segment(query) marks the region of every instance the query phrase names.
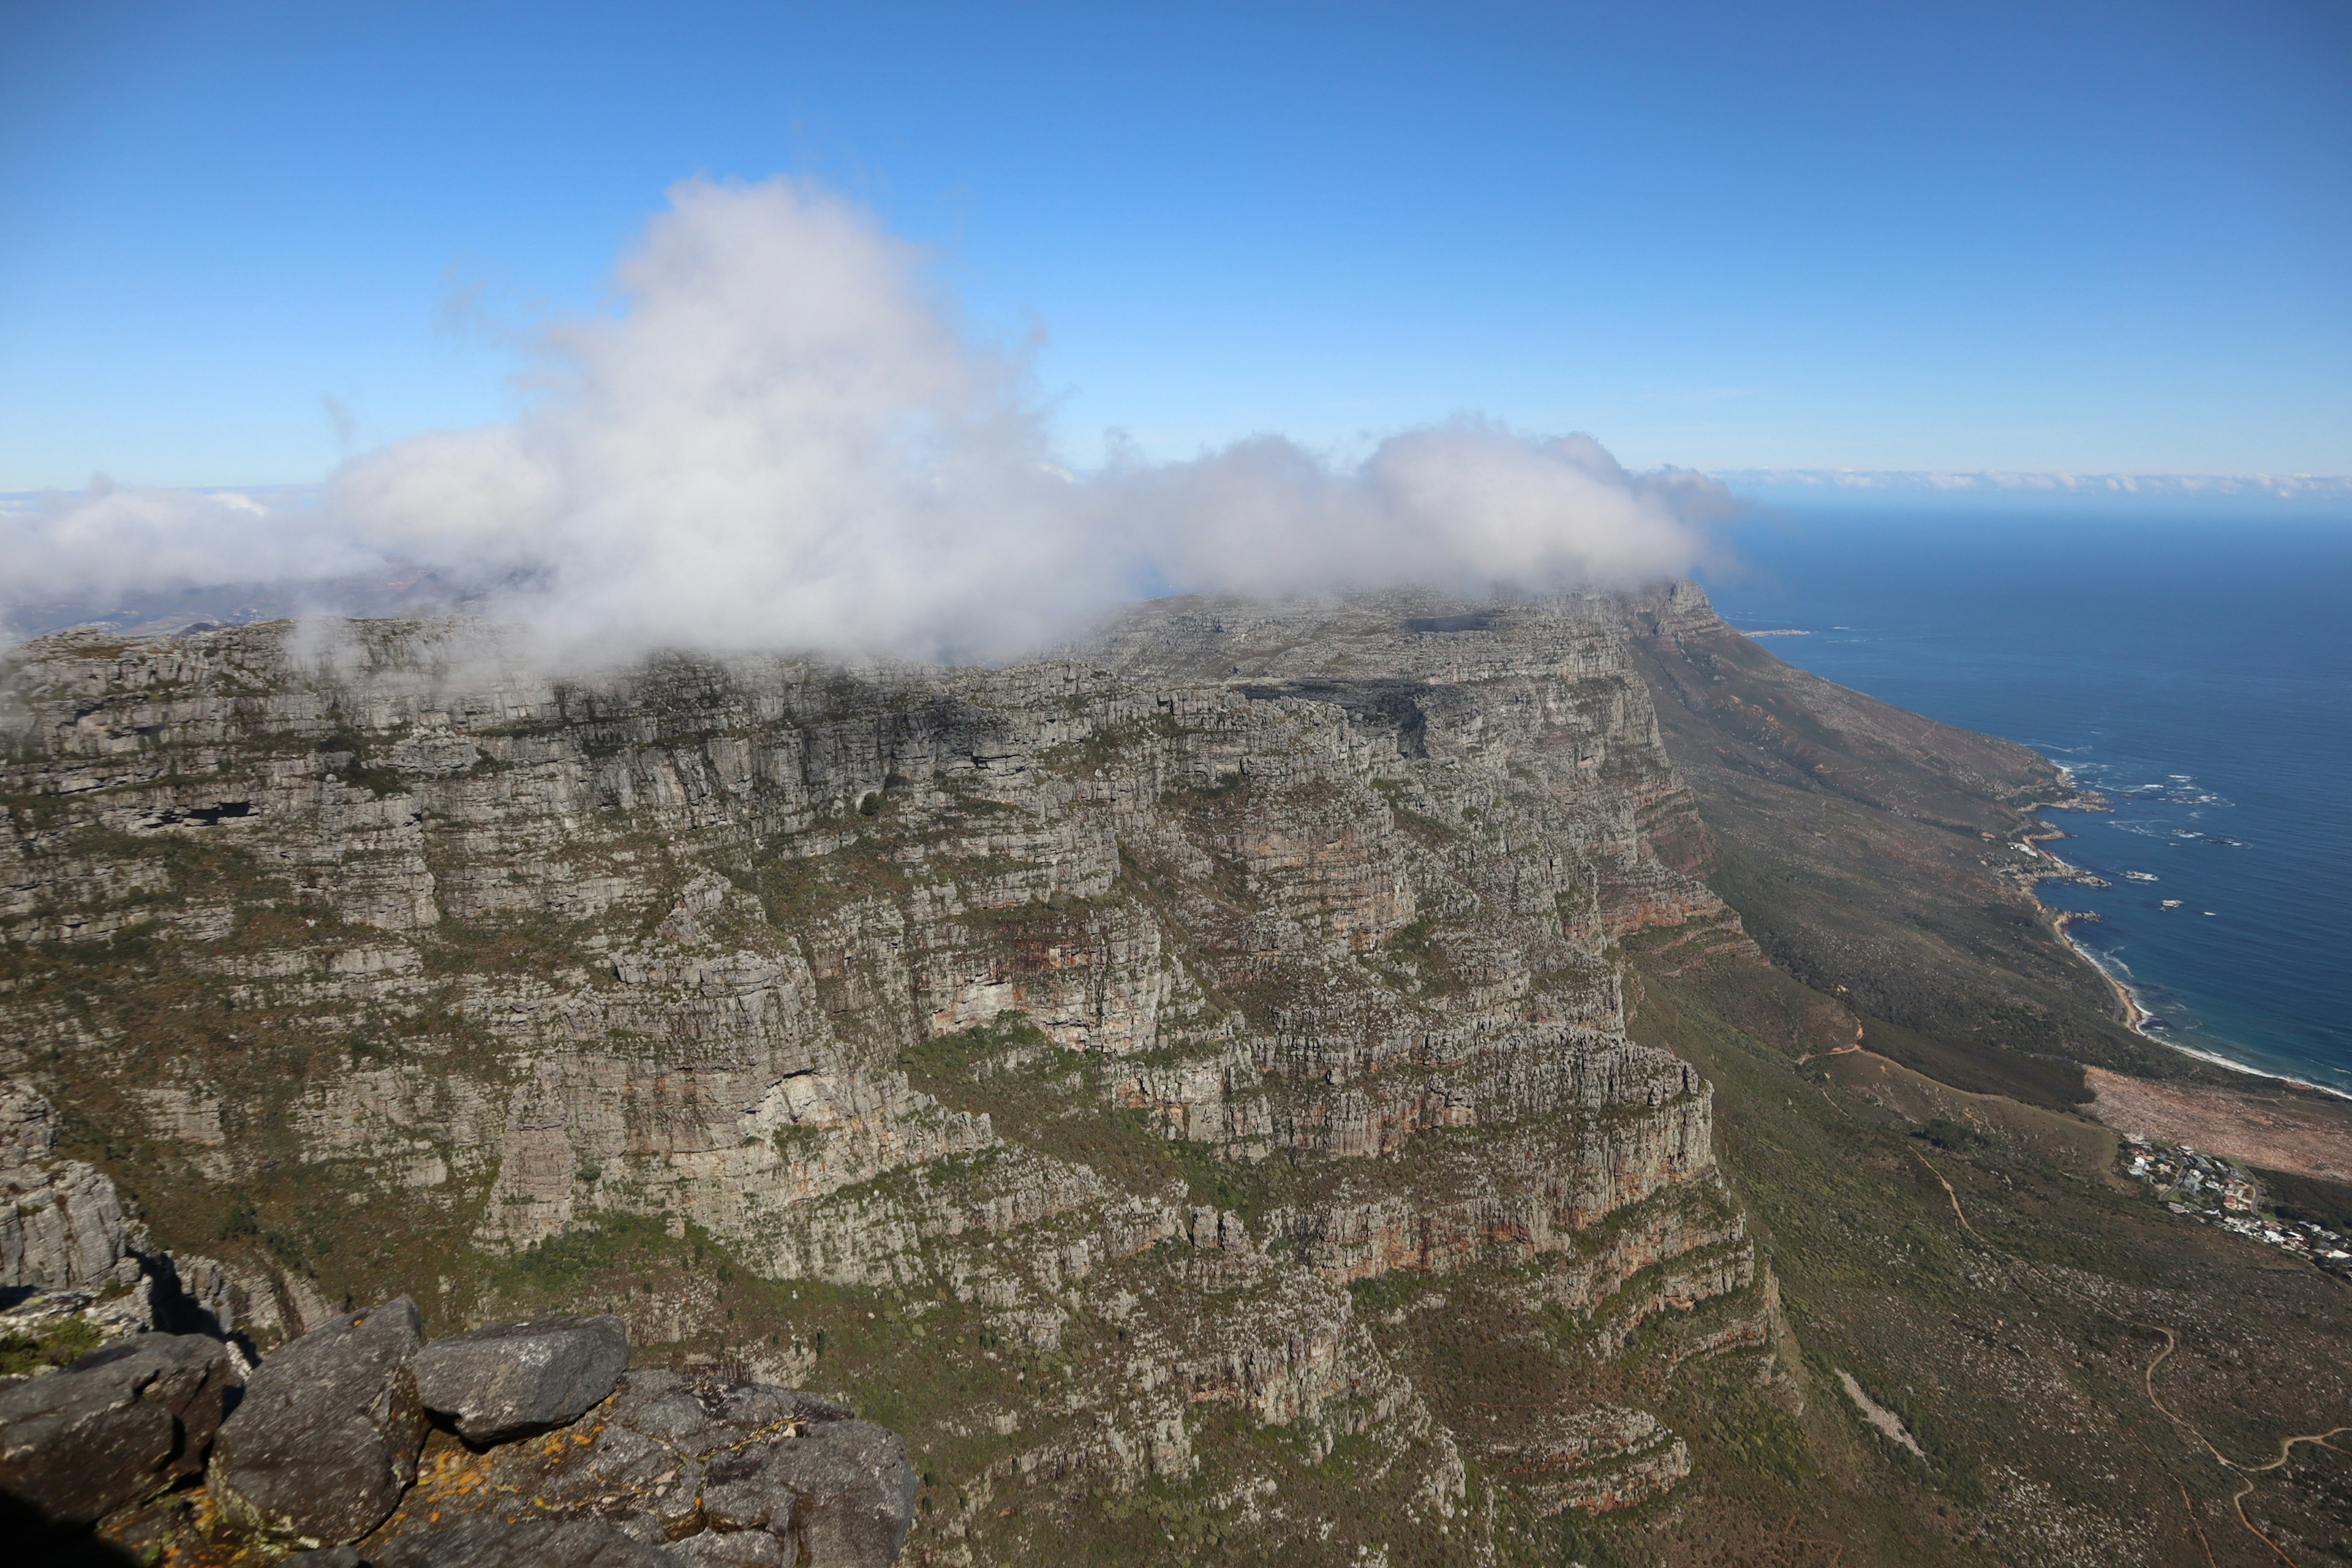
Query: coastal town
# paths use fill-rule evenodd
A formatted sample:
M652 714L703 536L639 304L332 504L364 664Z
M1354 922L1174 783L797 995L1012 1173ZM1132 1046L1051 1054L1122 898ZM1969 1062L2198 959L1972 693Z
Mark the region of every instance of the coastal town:
M2263 1215L2261 1187L2243 1168L2185 1144L2167 1144L2128 1132L2119 1157L2124 1173L2142 1183L2170 1211L2301 1257L2326 1271L2352 1281L2352 1241L2315 1222Z

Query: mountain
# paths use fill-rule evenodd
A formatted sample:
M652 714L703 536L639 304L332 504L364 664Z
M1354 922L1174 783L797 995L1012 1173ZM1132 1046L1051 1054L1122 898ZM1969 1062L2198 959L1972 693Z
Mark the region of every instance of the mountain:
M2084 1115L2086 1065L2208 1094L2218 1075L2131 1035L2015 868L2064 779L2028 750L1941 727L1796 672L1727 627L1691 587L1475 605L1420 594L1312 602L1157 601L1057 659L1002 669L665 656L567 679L535 671L514 634L468 618L240 626L153 640L72 632L16 648L5 671L0 1071L58 1107L58 1149L108 1175L160 1245L219 1270L216 1308L262 1343L406 1290L436 1332L543 1310L621 1315L646 1362L819 1389L903 1435L923 1479L907 1562L2204 1563L2342 1554L2352 1488L2333 1448L2278 1443L2346 1418L2346 1285L2307 1263L2167 1211L2117 1172L2117 1134Z

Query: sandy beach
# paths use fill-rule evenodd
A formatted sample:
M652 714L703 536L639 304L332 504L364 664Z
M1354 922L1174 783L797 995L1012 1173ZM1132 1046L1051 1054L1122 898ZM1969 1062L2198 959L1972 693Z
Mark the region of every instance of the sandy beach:
M2352 1097L2333 1087L2256 1068L2221 1054L2190 1047L2146 1026L2151 1014L2132 986L2084 943L2077 940L2070 928L2074 921L2087 917L2053 906L2039 896L2042 882L2078 880L2090 876L2041 846L2070 836L2053 826L2044 825L2047 830L2026 836L2045 866L2028 869L2028 891L2048 919L2054 932L2108 984L2127 1026L2135 1033L2176 1053L2257 1079L2293 1085L2352 1102ZM2061 767L2062 778L2071 784L2071 776Z
M2130 1028L2144 1037L2176 1049L2181 1048L2143 1026L2149 1014L2128 985L2106 967L2086 946L2076 940L2069 928L2077 916L2074 911L2050 910L2054 930L2074 952L2100 973L2111 988ZM2202 1053L2185 1052L2191 1055L2202 1057Z

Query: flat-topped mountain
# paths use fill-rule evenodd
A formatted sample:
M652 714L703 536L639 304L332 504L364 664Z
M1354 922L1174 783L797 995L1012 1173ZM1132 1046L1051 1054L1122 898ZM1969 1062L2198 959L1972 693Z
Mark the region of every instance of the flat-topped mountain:
M436 1332L541 1311L618 1314L646 1363L821 1390L901 1434L922 1479L908 1560L974 1563L1288 1556L1304 1562L1694 1561L2173 1561L2192 1513L2229 1560L2251 1561L2224 1480L2135 1384L2165 1329L2200 1383L2167 1406L2210 1434L2319 1431L2342 1408L2343 1287L2309 1268L2290 1276L2123 1191L2079 1065L2181 1073L2111 1018L2105 984L2057 940L2012 865L2062 777L2024 748L1948 730L1796 673L1725 626L1691 589L1476 605L1412 594L1272 605L1192 598L1142 605L1065 658L1000 669L667 656L575 678L537 672L512 634L469 619L262 625L142 641L68 633L7 656L0 847L0 1068L58 1106L61 1149L111 1178L162 1248L205 1260L217 1313L263 1345L408 1289ZM2303 1447L2256 1502L2314 1542L2340 1495ZM2263 1322L2261 1374L2218 1346Z

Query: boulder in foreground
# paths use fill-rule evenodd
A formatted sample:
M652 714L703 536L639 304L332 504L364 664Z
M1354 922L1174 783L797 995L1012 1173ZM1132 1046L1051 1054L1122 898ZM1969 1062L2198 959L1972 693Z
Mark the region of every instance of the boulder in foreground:
M414 1478L426 1424L412 1370L420 1345L420 1318L413 1300L405 1296L311 1331L268 1358L253 1373L238 1408L222 1426L212 1457L208 1484L226 1524L241 1532L316 1542L349 1542L365 1535L390 1513Z
M0 1489L37 1509L52 1523L82 1525L145 1498L201 1469L222 1421L226 1394L242 1381L226 1345L205 1336L149 1333L105 1346L62 1371L0 1390Z
M364 1552L348 1545L299 1553L286 1561L283 1568L670 1568L670 1558L604 1522L593 1520L504 1521L476 1520L406 1537Z
M913 1520L918 1480L900 1437L818 1396L752 1383L638 1369L623 1374L612 1398L571 1430L471 1455L450 1454L427 1472L362 1556L375 1563L394 1548L423 1551L459 1521L603 1521L675 1563L815 1568L887 1568L898 1555Z
M420 1399L428 1412L450 1418L459 1435L477 1446L495 1445L567 1425L607 1397L629 1362L629 1342L625 1326L616 1316L551 1318L494 1325L433 1342L419 1353L414 1370Z

